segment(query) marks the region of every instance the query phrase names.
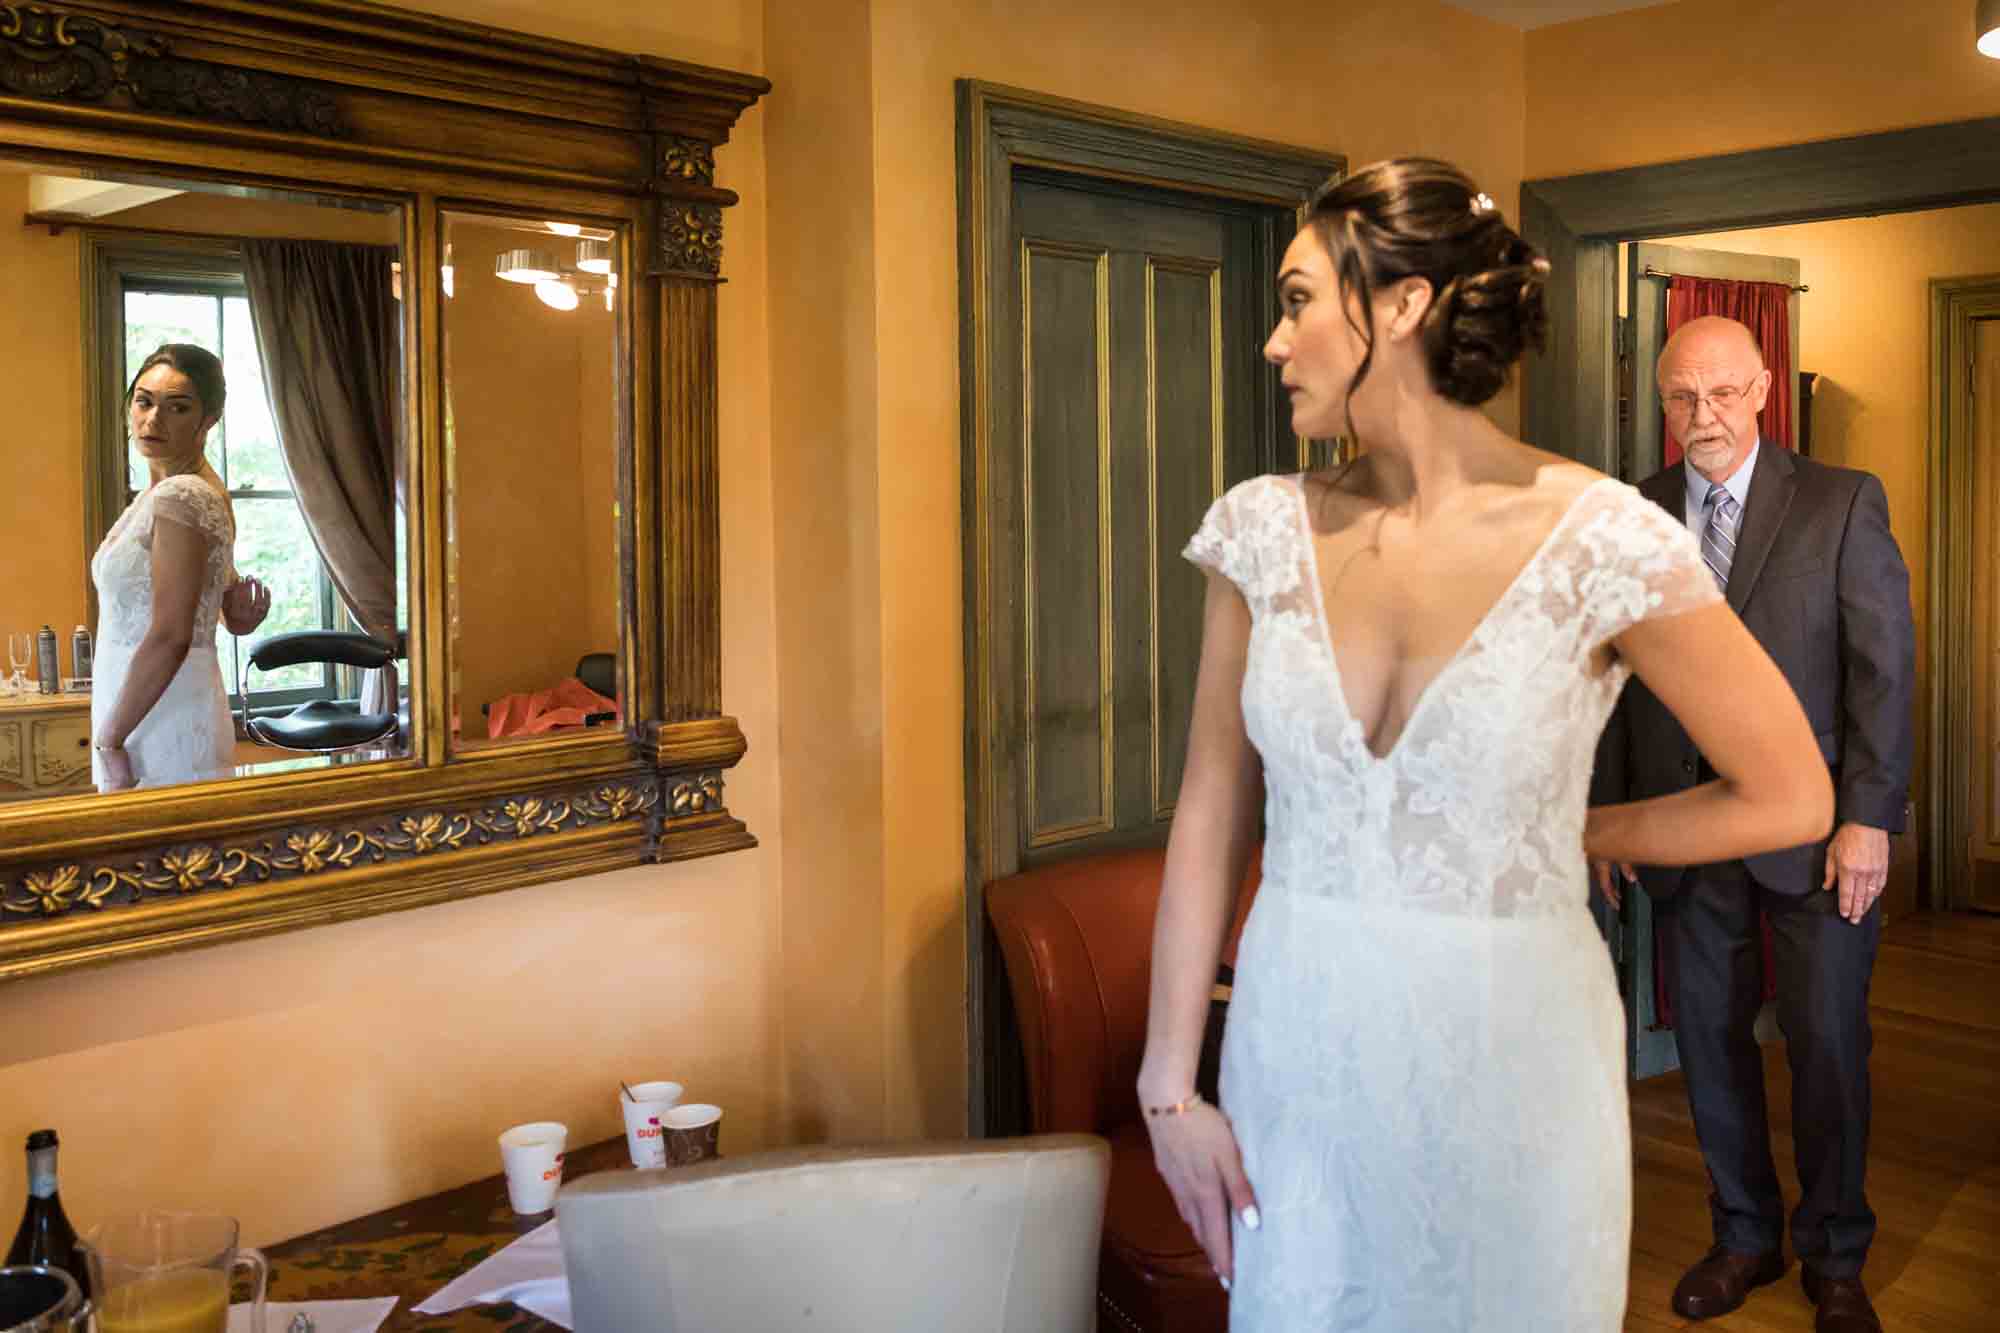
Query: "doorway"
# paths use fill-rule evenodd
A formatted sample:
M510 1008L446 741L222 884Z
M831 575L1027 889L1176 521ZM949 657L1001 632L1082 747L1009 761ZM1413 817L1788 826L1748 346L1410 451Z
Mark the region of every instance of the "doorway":
M2000 120L1984 120L1523 184L1524 231L1556 264L1549 293L1554 326L1549 353L1529 361L1523 430L1529 439L1634 481L1658 468L1629 429L1620 435L1620 378L1642 370L1618 324L1622 294L1619 244L1673 238L1674 246L1795 253L1781 238L1813 229L1798 225L1852 219L1841 226L2000 200L2000 157L1988 150ZM1921 281L1872 300L1855 292L1814 294L1817 303L1843 295L1865 314L1840 329L1841 337L1904 356L1911 397L1935 383L1932 402L1915 404L1910 421L1872 424L1914 442L1906 474L1890 482L1902 496L1923 495L1922 507L1900 511L1897 535L1913 568L1927 567L1917 587L1919 650L1926 667L1920 702L1916 833L1892 854L1892 886L1898 859L1921 863L1902 874L1915 904L1941 911L1979 906L1972 853L1974 762L1992 753L1969 743L1978 701L1974 660L1991 663L1991 635L1975 644L1973 432L1961 405L1972 400L1941 387L1962 365L1973 314L2000 314L1972 301L1952 308L1932 282L1932 310L1922 310ZM1821 457L1821 426L1861 423L1859 400L1837 380L1799 406L1814 422L1813 454ZM1625 403L1635 419L1649 406L1629 379ZM1969 258L1931 272L1977 272L1991 263ZM1815 344L1798 363L1812 370L1827 348ZM1765 228L1761 246L1744 243L1751 228ZM1890 332L1879 316L1889 308L1901 322Z

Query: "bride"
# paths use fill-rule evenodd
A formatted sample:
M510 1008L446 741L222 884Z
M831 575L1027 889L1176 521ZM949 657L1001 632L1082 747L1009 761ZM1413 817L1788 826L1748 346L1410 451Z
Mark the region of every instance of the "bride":
M145 359L128 392L128 421L132 443L149 464L150 483L115 522L92 558L91 571L100 604L92 706L94 779L100 792L183 783L230 774L234 766L235 736L215 640L218 617L237 635L253 632L269 611L270 593L255 579L237 579L233 565L234 515L225 487L204 457L205 439L221 416L226 390L223 368L215 355L193 344L164 344Z
M1797 696L1725 603L1689 532L1629 486L1512 439L1481 411L1542 328L1545 263L1462 173L1442 162L1405 158L1355 172L1322 195L1284 257L1268 358L1279 368L1298 435L1360 439L1358 460L1329 474L1254 478L1218 500L1187 550L1210 573L1192 726L1156 922L1149 1035L1137 1086L1162 1176L1230 1296L1235 1331L1615 1333L1624 1323L1632 1182L1620 1007L1611 964L1589 912L1585 854L1652 865L1716 861L1823 837L1833 812L1832 785ZM1586 810L1595 742L1622 685L1635 672L1681 721L1722 778L1668 798ZM1239 946L1216 1108L1192 1091L1218 948L1261 821L1264 878Z

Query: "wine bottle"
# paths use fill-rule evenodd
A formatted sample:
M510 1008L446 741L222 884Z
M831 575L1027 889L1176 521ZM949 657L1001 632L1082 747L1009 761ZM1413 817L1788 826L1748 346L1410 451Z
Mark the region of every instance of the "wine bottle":
M62 1269L73 1278L86 1300L90 1291L87 1267L77 1249L77 1235L60 1202L57 1177L58 1136L52 1128L31 1132L26 1141L29 1183L29 1193L24 1214L7 1256L7 1265L44 1265Z

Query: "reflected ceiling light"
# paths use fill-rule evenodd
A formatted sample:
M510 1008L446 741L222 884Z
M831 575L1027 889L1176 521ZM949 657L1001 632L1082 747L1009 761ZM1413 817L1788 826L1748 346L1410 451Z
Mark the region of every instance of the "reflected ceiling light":
M550 307L562 311L575 310L579 303L579 293L569 283L553 279L536 282L533 289L537 298Z
M530 285L554 280L560 276L560 263L551 252L532 249L513 249L500 253L494 261L495 275L504 280Z
M1975 12L1975 29L1978 51L1983 55L2000 60L2000 0L1978 0Z
M581 239L577 245L576 267L581 271L603 275L610 274L612 265L610 242L606 240L592 239Z
M454 269L451 243L447 242L444 248L444 261L441 268L441 282L444 295L448 298L454 297Z
M549 232L562 236L573 237L580 235L583 229L580 224L552 222L545 222L544 225Z

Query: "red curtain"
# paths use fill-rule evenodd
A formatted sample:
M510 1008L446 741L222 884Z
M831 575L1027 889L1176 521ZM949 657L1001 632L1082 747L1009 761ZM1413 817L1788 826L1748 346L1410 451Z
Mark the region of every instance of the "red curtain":
M1795 374L1790 337L1790 288L1787 284L1673 276L1668 284L1667 331L1669 335L1694 318L1713 314L1733 318L1747 326L1757 338L1772 379L1766 403L1759 415L1760 436L1787 449L1795 448L1790 388ZM1659 1027L1672 1028L1673 1009L1665 981L1674 953L1670 933L1655 928L1655 1008ZM1774 999L1776 988L1771 927L1767 916L1760 915L1764 1000ZM1680 462L1684 452L1669 428L1664 435L1666 466Z
M1762 437L1789 449L1795 448L1791 387L1795 373L1790 337L1790 288L1787 284L1673 276L1668 285L1667 331L1669 335L1694 318L1715 314L1738 320L1755 334L1773 380L1759 420ZM1669 467L1682 459L1682 448L1669 429L1665 435L1665 462Z

